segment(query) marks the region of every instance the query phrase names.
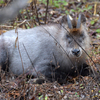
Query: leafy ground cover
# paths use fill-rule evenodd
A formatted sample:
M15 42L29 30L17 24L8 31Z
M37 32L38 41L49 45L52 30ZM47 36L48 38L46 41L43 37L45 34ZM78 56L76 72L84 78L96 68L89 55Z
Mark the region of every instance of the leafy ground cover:
M88 33L90 35L91 39L91 46L89 56L92 58L93 62L88 56L87 61L87 62L93 69L99 73L98 70L100 70L100 3L99 1L91 0L51 0L40 0L34 1L36 0L30 0L30 4L25 9L21 10L19 15L13 20L2 25L0 25L0 34L1 34L7 31L15 28L15 29L19 27L20 28L26 29L38 26L39 25L56 22L57 23L61 17L62 16L68 14L73 15L71 16L77 17L80 12L84 13L87 19ZM28 77L27 79L26 75L21 75L18 77L8 72L4 72L4 71L0 69L0 100L100 100L100 76L96 78L93 78L89 76L84 77L80 76L79 76L75 78L70 78L67 82L66 84L60 85L60 84L56 82L50 83L51 82L46 82L40 85L38 84L34 84L34 79ZM0 7L3 7L7 5L10 1L11 0L1 0L0 3ZM97 67L94 66L94 62L95 64Z

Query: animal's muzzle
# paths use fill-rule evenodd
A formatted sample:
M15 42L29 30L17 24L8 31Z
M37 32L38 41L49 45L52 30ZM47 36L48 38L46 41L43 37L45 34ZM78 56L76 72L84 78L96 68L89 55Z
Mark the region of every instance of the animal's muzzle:
M72 52L72 54L78 57L80 54L80 50L78 49L73 49Z

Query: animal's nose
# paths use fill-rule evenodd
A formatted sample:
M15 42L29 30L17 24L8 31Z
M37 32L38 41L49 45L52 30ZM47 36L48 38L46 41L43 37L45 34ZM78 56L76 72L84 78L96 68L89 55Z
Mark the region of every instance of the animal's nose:
M78 49L73 49L72 52L74 55L78 56L80 52L80 50Z

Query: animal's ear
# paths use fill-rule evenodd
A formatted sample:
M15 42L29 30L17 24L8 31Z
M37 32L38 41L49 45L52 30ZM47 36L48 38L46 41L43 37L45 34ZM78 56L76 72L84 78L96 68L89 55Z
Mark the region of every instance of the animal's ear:
M81 21L84 25L86 22L86 18L84 14L81 14Z
M85 24L86 22L86 16L85 18L84 14L79 14L79 17L77 23L77 27L75 28L80 28L81 27L81 23Z
M67 16L63 16L61 20L61 25L65 27L69 27L67 28L71 29L73 28L72 24L71 19L68 14Z

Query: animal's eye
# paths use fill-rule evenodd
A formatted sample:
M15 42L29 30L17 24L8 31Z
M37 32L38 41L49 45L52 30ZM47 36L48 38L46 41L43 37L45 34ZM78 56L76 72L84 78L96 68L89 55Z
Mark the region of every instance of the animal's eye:
M70 38L70 36L68 35L66 35L66 38Z
M83 31L80 35L79 39L78 40L79 42L83 42L83 41L85 37L84 33Z
M69 44L73 41L72 40L71 36L67 34L66 37L67 40Z
M80 37L84 37L84 33L83 31L80 35Z

